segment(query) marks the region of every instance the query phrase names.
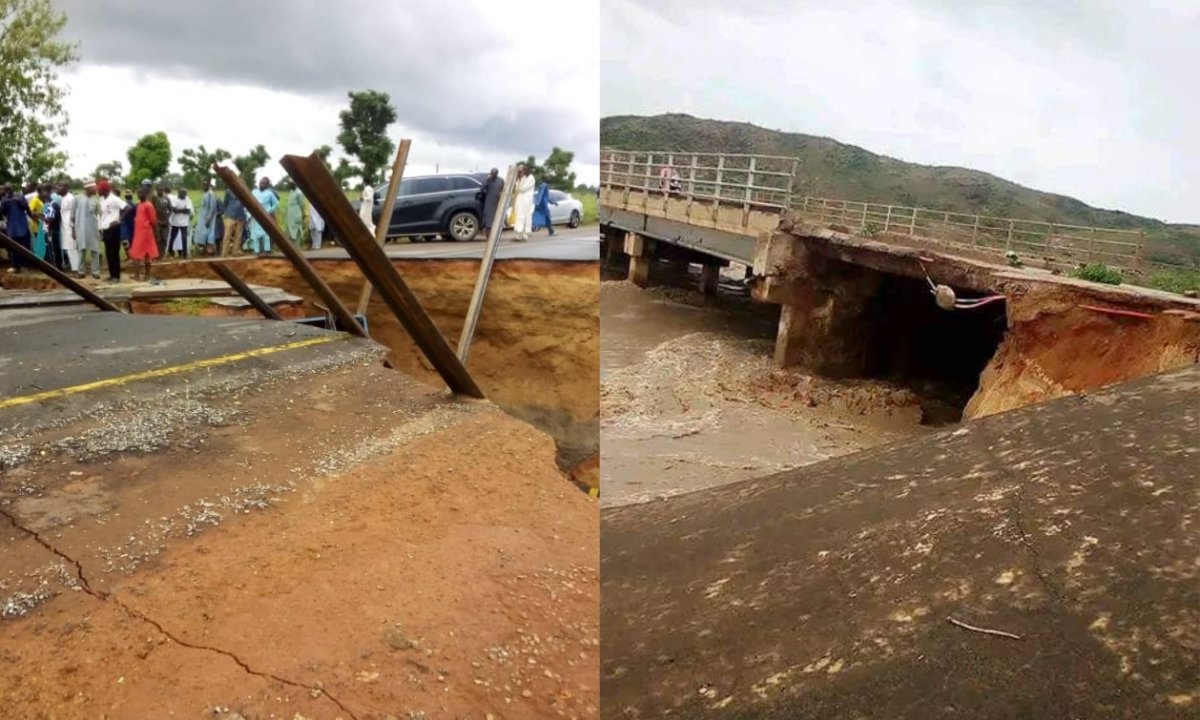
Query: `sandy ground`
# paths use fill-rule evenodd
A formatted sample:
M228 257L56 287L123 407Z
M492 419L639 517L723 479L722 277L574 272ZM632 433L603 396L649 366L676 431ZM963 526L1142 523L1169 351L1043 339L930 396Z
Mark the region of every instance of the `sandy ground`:
M0 658L0 707L13 718L247 718L472 718L595 717L598 712L598 528L596 503L573 486L555 466L553 439L485 404L461 404L372 362L274 384L265 381L205 398L200 388L177 403L187 411L141 414L162 425L152 432L133 419L86 417L57 426L44 443L12 456L0 477Z

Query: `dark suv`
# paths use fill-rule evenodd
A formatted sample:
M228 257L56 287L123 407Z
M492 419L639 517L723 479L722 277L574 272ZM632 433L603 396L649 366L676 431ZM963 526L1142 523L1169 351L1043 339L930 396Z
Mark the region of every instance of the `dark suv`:
M455 174L408 177L401 180L394 206L387 236L407 236L415 240L427 240L439 235L452 240L465 241L475 238L481 225L482 206L479 196L486 174ZM378 226L387 189L386 183L375 188L373 219Z

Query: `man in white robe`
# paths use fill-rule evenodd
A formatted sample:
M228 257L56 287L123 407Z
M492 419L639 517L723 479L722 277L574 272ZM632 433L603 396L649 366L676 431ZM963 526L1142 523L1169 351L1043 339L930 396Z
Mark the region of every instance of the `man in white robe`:
M76 207L76 196L71 192L68 183L61 183L59 188L60 200L61 234L61 244L68 262L70 271L78 274L80 270L80 255L77 247L74 226Z
M361 196L361 201L359 211L359 215L370 232L374 237L375 231L375 225L373 221L372 214L374 206L374 188L368 184L364 184Z
M518 242L524 242L528 240L528 236L532 229L532 219L534 207L534 201L535 181L531 172L526 169L524 165L518 165L518 178L514 187L513 200L515 215L514 231Z
M318 212L315 206L310 203L309 208L309 222L311 249L319 251L322 247L322 238L325 226L323 218Z

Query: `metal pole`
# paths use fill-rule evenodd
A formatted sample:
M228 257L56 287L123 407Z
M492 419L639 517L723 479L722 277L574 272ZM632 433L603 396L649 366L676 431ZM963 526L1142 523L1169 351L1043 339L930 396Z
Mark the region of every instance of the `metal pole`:
M318 155L314 153L307 158L291 155L281 158L280 163L343 241L345 250L360 268L429 361L454 393L480 398L485 396L428 314L400 276L382 248L377 245Z
M457 348L457 357L465 365L487 288L503 224L504 211L510 199L515 181L516 166L509 166L504 182L504 188L493 219L482 259L481 266Z
M300 250L296 248L252 194L239 175L230 168L214 164L214 171L226 184L228 190L233 192L243 203L246 209L262 227L320 299L330 310L345 330L361 337L369 337L365 330L341 300L317 273ZM309 196L310 204L313 199Z
M402 139L398 148L380 218L375 230L376 243L381 246L385 245L387 233L390 228L390 222L398 189L405 167L411 143L411 139ZM371 283L365 280L360 290L357 308L357 314L365 317L371 294Z
M33 266L101 310L109 312L121 312L119 308L84 286L15 241L5 233L0 233L0 244L9 251L10 257L14 254L20 256L23 261Z
M222 261L213 261L208 264L224 281L264 316L268 319L282 321L283 319L275 309L267 303L256 293L230 268Z

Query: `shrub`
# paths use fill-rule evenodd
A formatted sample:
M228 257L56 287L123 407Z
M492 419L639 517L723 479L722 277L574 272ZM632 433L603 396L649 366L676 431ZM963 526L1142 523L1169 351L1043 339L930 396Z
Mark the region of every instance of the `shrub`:
M1072 277L1089 281L1094 282L1113 285L1120 285L1123 281L1120 271L1103 264L1094 264L1082 266L1072 273Z

